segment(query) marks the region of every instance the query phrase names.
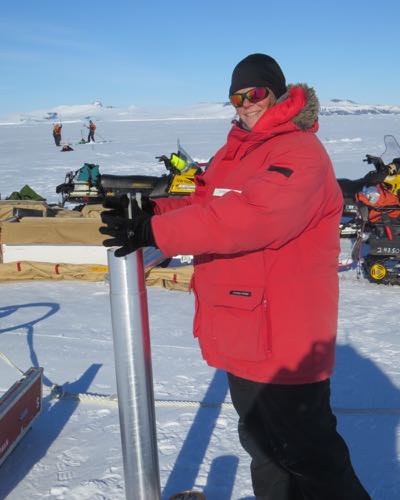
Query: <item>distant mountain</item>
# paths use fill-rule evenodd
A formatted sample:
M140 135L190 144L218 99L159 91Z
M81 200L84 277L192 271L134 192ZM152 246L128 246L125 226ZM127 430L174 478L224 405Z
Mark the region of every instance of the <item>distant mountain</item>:
M90 119L97 121L141 121L164 120L213 119L232 119L236 113L228 102L216 103L199 103L194 105L183 107L158 108L154 109L131 106L121 108L103 105L99 98L91 104L75 105L61 105L51 109L34 111L29 113L16 113L0 118L0 124L20 124L57 122L70 123L86 121ZM368 114L372 115L387 114L400 114L400 106L359 104L351 100L339 99L334 99L321 104L320 115L355 115Z
M380 105L359 104L351 100L337 99L333 99L325 103L321 103L320 115L352 115L371 114L375 115L382 114L400 114L400 106Z
M141 108L134 106L128 106L124 108L103 105L98 99L93 104L79 105L61 105L51 109L34 111L29 113L15 113L4 117L0 117L0 124L18 124L56 122L70 123L86 121L90 119L97 121L140 121L163 120L214 119L232 119L235 113L233 107L224 103L201 103L194 105L183 107L155 108L157 109L145 108Z

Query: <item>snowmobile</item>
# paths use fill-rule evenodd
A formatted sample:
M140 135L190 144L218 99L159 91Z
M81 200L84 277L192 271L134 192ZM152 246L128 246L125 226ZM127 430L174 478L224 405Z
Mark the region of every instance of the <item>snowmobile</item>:
M99 165L85 163L80 169L66 173L65 182L56 187L56 192L62 196L62 207L67 203L85 204L102 203L105 197L140 193L145 196L155 198L173 196L183 196L191 194L195 189L195 176L201 174L205 164L194 161L183 148L178 139L178 153L173 153L168 157L164 155L157 157L158 161L163 163L168 173L160 176L134 175L120 175L100 174Z
M360 263L368 279L374 283L395 284L400 285L400 147L394 136L388 135L384 137L386 149L384 153L378 157L366 154L365 162L374 165L375 169L362 179L351 181L344 179L338 179L345 200L340 231L342 237L351 236L355 237L352 253L353 262ZM375 184L368 182L374 178L381 180Z
M342 191L344 201L343 208L342 217L339 228L341 237L353 237L357 235L361 223L357 203L357 193L367 188L382 184L388 176L388 182L392 182L390 179L389 165L385 164L383 157L386 153L386 150L384 155L378 157L367 154L363 161L374 166L374 170L370 171L362 178L354 180L339 178L337 180ZM392 136L384 136L385 144L390 142L390 146L395 153L393 141L397 143L396 139ZM400 159L393 158L392 163Z

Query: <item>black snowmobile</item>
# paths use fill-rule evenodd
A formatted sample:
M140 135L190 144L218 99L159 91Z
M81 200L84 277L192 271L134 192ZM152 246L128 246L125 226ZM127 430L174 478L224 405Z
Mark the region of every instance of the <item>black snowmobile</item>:
M386 148L384 153L378 157L367 154L364 161L373 165L374 169L361 179L354 180L344 179L338 179L344 198L344 204L342 220L340 227L341 237L354 237L352 252L353 261L360 264L369 280L377 283L392 284L400 285L400 147L395 138L388 134L384 139Z
M173 153L168 157L164 155L157 157L158 161L163 162L168 173L160 176L134 175L120 175L100 174L99 165L85 163L79 170L68 172L64 182L56 187L56 192L62 196L62 207L66 202L78 204L88 204L101 203L106 197L140 193L142 195L154 198L190 195L195 189L195 176L201 174L204 164L196 162L187 154L178 141L178 153Z

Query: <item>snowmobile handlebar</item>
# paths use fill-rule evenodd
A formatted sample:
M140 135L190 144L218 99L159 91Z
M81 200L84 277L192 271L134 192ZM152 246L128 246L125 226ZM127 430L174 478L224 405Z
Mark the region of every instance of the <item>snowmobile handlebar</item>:
M363 161L369 164L373 164L377 172L380 172L386 169L386 166L384 162L381 157L379 157L367 154L365 159Z
M374 165L376 171L380 173L384 173L387 175L400 175L400 157L394 158L390 163L386 164L381 157L372 156L367 154L365 159L363 161Z
M196 162L187 160L187 159L182 157L179 153L172 153L169 158L165 155L155 157L157 160L164 163L166 169L173 174L177 174L184 173L190 169L195 169L197 174L201 173L201 165Z
M128 195L134 195L139 194L143 196L161 197L166 196L167 187L169 183L169 177L164 175L160 177L152 176L140 175L124 176L103 174L105 175L98 175L97 182L98 191L102 197Z
M106 197L118 197L125 194L127 195L157 198L172 196L185 196L193 193L196 185L195 177L203 172L202 168L208 165L193 160L179 152L170 154L170 158L164 155L156 158L165 165L167 173L160 176L138 175L114 175L100 174L98 165L86 163L78 170L67 173L64 183L56 187L56 192L62 195L63 205L67 202L78 203L102 203Z

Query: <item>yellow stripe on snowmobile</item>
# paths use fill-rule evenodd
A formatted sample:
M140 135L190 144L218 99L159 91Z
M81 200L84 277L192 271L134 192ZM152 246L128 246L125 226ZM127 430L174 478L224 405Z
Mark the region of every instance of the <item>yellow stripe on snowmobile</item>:
M189 177L185 175L176 175L172 180L169 190L169 193L182 194L195 192L195 184L194 179Z

